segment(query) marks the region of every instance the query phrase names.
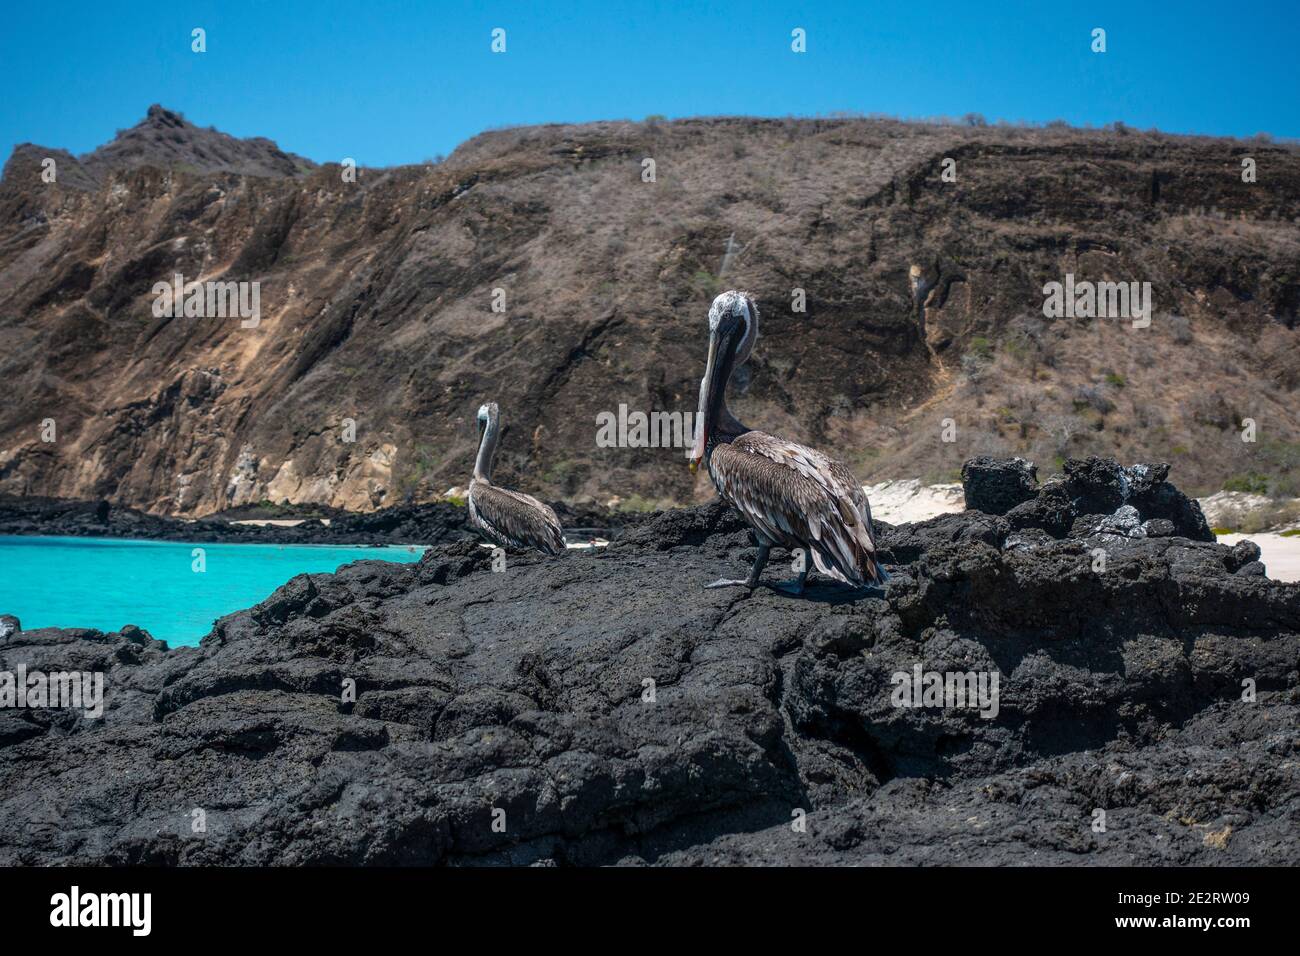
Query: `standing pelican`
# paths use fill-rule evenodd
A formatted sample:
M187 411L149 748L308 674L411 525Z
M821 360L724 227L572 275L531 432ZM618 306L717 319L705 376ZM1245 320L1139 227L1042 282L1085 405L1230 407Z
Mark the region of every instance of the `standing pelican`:
M470 524L493 544L520 549L533 548L552 555L566 554L566 543L560 523L553 509L528 495L494 486L491 482L491 473L499 436L498 405L492 401L479 406L477 418L480 435L480 443L473 475L467 495Z
M822 574L856 587L887 582L888 576L877 559L869 503L862 487L844 465L815 450L741 425L728 408L724 394L734 368L747 362L758 334L758 310L749 295L729 290L715 298L709 313L710 338L706 369L701 384L695 443L691 453L691 470L703 459L719 494L751 524L759 543L758 554L747 580L718 580L705 587L741 586L756 588L773 546L804 549ZM796 580L781 587L801 595L808 572L806 565Z

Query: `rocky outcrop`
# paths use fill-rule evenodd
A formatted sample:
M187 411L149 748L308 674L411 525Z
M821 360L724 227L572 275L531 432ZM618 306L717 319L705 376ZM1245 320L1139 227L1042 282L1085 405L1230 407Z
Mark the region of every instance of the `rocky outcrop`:
M967 508L1001 516L1017 505L1034 499L1038 493L1037 469L1034 464L1019 458L1000 459L984 456L967 461L962 468L962 484Z
M328 864L525 863L977 863L1298 864L1294 817L1300 777L1295 728L1300 712L1300 585L1275 583L1253 572L1250 552L1173 535L1062 537L973 510L879 531L891 588L856 594L822 581L799 600L773 590L703 590L701 584L744 567L754 554L745 526L722 505L655 514L606 548L555 559L511 554L504 572L493 572L489 553L468 540L435 546L415 565L360 561L333 575L299 575L258 606L222 618L199 648L168 650L139 632L25 631L0 639L0 670L103 669L107 696L104 717L0 709L0 863ZM931 674L972 677L936 706L926 696ZM1090 465L1077 476L1116 473Z
M1021 459L1001 460L985 457L968 461L961 470L967 508L1005 517L1013 530L1039 529L1056 538L1104 534L1132 537L1177 535L1199 541L1216 540L1197 503L1167 481L1169 464L1137 464L1126 468L1112 460L1095 457L1066 460L1063 475L1054 475L1039 487L1034 464Z
M311 172L317 165L306 158L280 150L273 141L262 137L240 139L214 129L195 126L178 113L156 104L149 107L142 122L118 133L112 141L83 156L75 158L67 151L22 143L3 171L6 181L29 179L29 184L41 183L41 160L53 157L55 182L68 188L93 191L109 180L114 172L144 166L192 174L222 173L273 178L292 178Z

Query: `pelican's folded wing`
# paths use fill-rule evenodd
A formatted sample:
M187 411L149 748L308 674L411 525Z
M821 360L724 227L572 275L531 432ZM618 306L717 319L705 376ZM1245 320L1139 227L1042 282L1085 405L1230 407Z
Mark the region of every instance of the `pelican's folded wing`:
M843 465L812 449L753 430L714 450L711 466L721 494L746 516L754 526L777 542L788 537L810 544L818 570L849 583L860 584L883 577L877 561L869 506L864 492Z
M566 545L561 525L553 509L528 495L476 481L471 489L469 504L472 516L506 545L517 548L534 548L553 555L566 553Z

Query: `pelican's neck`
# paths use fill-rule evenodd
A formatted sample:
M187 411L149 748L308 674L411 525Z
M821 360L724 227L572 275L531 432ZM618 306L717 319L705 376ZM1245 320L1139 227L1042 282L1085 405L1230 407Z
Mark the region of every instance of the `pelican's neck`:
M498 440L498 424L496 418L491 416L484 430L477 455L473 478L490 483L494 458Z
M727 380L720 392L715 407L710 409L706 422L708 439L705 451L706 457L711 455L712 450L720 443L728 443L751 429L743 425L730 410L726 398L726 391L730 384L731 375L729 371Z

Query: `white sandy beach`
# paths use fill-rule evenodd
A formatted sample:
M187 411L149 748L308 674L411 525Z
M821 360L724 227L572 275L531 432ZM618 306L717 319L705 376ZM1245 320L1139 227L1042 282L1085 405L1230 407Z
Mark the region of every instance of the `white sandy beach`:
M1249 535L1237 534L1219 535L1218 540L1221 544L1234 545L1241 540L1248 539L1258 545L1261 551L1261 559L1265 565L1268 577L1276 580L1290 582L1300 581L1300 536L1285 537L1277 533L1259 533Z
M255 526L259 527L270 526L291 528L301 524L307 519L245 519L241 520L232 520L230 524ZM331 519L326 518L320 519L322 524L328 527Z
M873 519L895 524L923 521L941 514L963 511L966 505L961 483L924 485L917 479L885 480L877 484L863 486L870 503Z

